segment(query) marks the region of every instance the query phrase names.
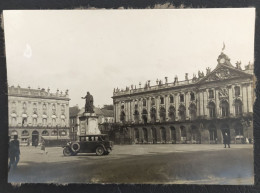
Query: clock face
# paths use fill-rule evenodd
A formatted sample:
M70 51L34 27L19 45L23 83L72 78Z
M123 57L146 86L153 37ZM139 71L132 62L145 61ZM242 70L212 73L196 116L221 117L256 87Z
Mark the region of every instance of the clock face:
M225 61L225 59L223 58L222 59L221 57L220 62L222 65Z

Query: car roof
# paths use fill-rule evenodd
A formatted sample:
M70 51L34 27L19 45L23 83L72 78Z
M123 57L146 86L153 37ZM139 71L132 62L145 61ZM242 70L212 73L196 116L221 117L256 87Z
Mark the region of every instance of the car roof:
M87 135L80 135L79 137L93 136L107 136L107 134L91 134Z

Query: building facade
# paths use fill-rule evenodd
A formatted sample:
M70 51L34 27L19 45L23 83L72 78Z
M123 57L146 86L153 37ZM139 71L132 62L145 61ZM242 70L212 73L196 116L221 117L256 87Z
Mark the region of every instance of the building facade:
M253 138L253 131L252 120L254 95L253 68L253 64L248 64L243 71L241 68L241 62L237 62L235 67L230 62L229 57L222 52L217 59L218 64L214 70L207 68L205 73L198 71L198 78L195 74L191 80L186 73L184 81L179 81L177 76L173 83L168 83L168 79L166 76L164 82L157 80L155 86L150 86L150 81L147 82L143 88L137 88L133 86L128 87L124 90L114 89L113 97L115 122L120 124L125 127L124 137L132 143L223 143L223 134L227 133L231 138L231 143L236 143Z
M35 145L35 143L41 142L41 136L55 136L54 138L60 139L69 135L69 100L68 89L65 93L57 91L56 93L50 93L50 90L48 88L47 90L38 88L38 89L25 88L10 86L12 87L8 87L8 97L9 119L9 136L18 135L19 140L22 145Z

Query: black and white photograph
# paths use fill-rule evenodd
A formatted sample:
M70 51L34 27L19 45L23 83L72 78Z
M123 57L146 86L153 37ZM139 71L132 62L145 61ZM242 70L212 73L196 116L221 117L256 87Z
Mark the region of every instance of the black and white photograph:
M3 24L4 33L8 91L8 128L9 136L8 159L8 183L43 183L66 184L74 183L97 184L187 184L246 185L254 185L254 153L253 106L256 98L255 93L256 82L254 68L255 8L207 8L203 9L133 9L101 10L89 9L61 10L3 10Z

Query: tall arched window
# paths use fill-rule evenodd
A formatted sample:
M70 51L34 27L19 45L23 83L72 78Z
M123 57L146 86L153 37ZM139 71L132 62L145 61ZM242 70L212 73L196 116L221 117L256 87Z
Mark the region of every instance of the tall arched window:
M214 98L214 94L213 90L209 90L209 98Z
M169 111L168 115L171 121L175 121L176 115L175 116L176 112L176 111L174 107L172 106L169 107Z
M241 100L235 100L235 115L237 116L241 116L242 114L242 104Z
M27 109L27 105L25 101L23 104L23 112L25 113Z
M153 98L151 98L151 104L152 106L155 105L155 99Z
M197 109L195 104L191 104L189 108L190 114L190 116L191 120L197 119L196 118L196 113Z
M174 103L174 98L171 94L170 97L170 103Z
M65 113L65 106L63 105L61 105L61 114L64 115Z
M180 102L184 102L184 95L182 94L180 94Z
M235 88L235 95L236 97L240 96L240 87L239 86L235 86L234 90Z
M143 101L143 105L145 108L146 104L146 99L144 99Z
M216 107L215 109L215 103L211 102L208 104L209 112L209 114L211 118L217 117L216 116L216 112L215 111Z
M222 101L221 105L222 117L226 117L229 116L229 103L226 101Z
M37 104L35 103L33 103L33 113L37 114Z
M47 124L47 118L43 118L42 123L43 121L43 126L46 126Z
M163 108L160 108L160 114L159 112L160 116L160 120L162 121L165 121L166 119L166 112L165 108L161 107Z
M186 118L186 109L184 105L181 105L179 108L179 117L181 121L184 121Z
M52 118L52 126L55 127L56 125L56 119L54 118Z
M12 117L11 121L11 125L14 126L16 126L16 117Z
M192 102L193 101L195 100L195 95L192 91L190 94L190 98Z
M37 126L37 118L33 118L33 126Z
M155 122L156 120L156 110L157 109L153 108L152 107L150 115L151 117L151 122Z
M142 118L145 125L147 122L147 115L148 113L146 109L143 109L142 114Z
M120 117L120 121L123 122L125 121L125 112L123 111L121 111Z
M139 121L139 112L140 111L136 110L134 112L134 117L135 123L138 123Z
M160 97L160 104L164 104L164 97Z
M54 103L52 106L52 113L55 114L56 114L56 107Z

